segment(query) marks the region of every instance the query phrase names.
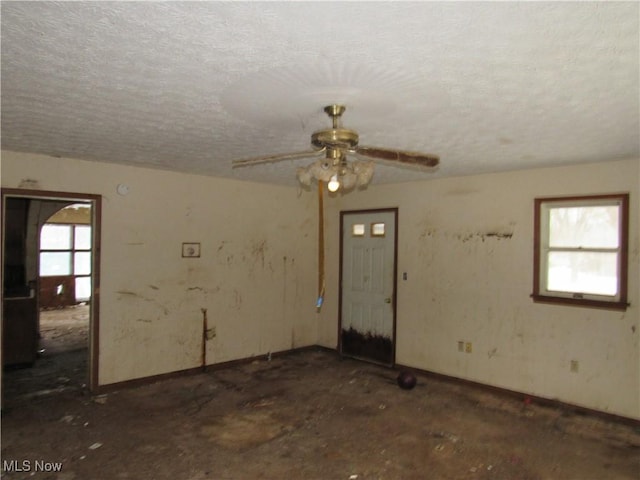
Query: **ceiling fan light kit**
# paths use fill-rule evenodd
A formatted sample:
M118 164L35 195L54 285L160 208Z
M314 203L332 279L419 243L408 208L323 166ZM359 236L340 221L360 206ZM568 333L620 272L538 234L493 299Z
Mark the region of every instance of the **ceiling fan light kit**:
M317 181L322 181L326 183L329 191L334 192L341 190L347 192L356 187L365 188L370 182L374 173L374 166L373 162L356 161L348 162L344 159L337 162L325 158L318 160L306 167L299 167L297 170L297 178L301 185L308 187L312 184L314 179Z
M332 120L332 128L320 130L313 133L311 137L311 143L314 150L307 152L300 152L233 161L233 168L269 163L300 158L316 156L324 153L324 157L317 160L306 167L299 167L296 172L298 180L302 186L310 186L314 180L325 182L330 192L348 192L357 187L366 188L372 180L374 173L374 162L370 160L362 161L347 161L347 154L375 159L399 167L418 167L433 168L439 164L439 156L373 147L364 147L358 146L359 136L356 131L340 127L340 119L346 108L342 105L334 105L325 106L324 111Z

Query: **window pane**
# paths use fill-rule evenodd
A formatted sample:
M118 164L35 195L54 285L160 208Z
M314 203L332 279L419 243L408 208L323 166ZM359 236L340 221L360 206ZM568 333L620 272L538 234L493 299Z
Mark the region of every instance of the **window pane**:
M91 252L74 252L74 275L86 275L91 274Z
M71 226L65 225L46 224L41 228L40 248L46 250L64 250L71 249Z
M75 282L75 297L77 301L83 300L87 300L91 298L91 277L76 277Z
M371 235L374 236L384 236L385 234L385 224L383 223L375 223L371 224Z
M71 275L71 256L70 252L42 252L40 255L40 276Z
M87 250L91 249L91 226L76 226L75 229L74 248L80 250Z
M618 287L617 282L617 254L613 253L585 252L549 252L548 257L548 276L547 289L551 291L583 293L601 295L613 296L617 294Z
M352 227L352 236L364 236L365 232L365 225L363 224L353 224Z
M549 209L549 247L617 248L619 244L619 206L586 206L584 207L573 207L553 208Z

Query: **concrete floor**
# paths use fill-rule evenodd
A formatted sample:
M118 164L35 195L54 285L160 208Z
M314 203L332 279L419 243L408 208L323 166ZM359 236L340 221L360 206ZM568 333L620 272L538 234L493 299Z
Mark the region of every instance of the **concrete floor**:
M3 479L54 479L58 480L127 479L342 479L346 480L383 479L543 479L574 480L640 479L640 429L560 408L546 407L459 384L419 375L417 387L406 391L397 387L395 370L340 357L336 353L320 349L310 349L270 359L261 358L251 362L93 397L80 388L69 388L38 396L6 398L2 421Z

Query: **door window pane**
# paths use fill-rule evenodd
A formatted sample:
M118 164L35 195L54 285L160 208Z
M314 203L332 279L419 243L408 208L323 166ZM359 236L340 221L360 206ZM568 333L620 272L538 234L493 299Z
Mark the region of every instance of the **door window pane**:
M77 250L87 250L91 249L91 226L75 226L74 248Z
M75 297L77 301L88 300L91 296L91 277L76 277L75 282Z
M46 276L71 275L71 252L42 252L40 255L40 276Z
M86 275L91 274L91 252L74 252L74 275Z
M41 228L40 248L43 250L67 250L71 248L71 226L65 225L46 224Z
M385 234L385 224L383 223L372 223L371 226L371 236L377 237L383 237Z
M353 224L352 227L352 235L355 236L364 236L365 232L365 225L363 224Z

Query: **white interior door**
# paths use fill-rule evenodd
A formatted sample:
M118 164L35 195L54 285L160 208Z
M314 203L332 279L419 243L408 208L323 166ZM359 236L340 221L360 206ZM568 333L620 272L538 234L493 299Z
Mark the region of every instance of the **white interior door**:
M394 364L395 286L396 210L363 212L342 212L342 244L340 335L340 350L342 354L388 364Z

